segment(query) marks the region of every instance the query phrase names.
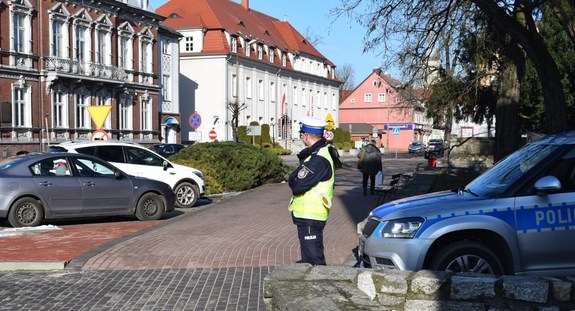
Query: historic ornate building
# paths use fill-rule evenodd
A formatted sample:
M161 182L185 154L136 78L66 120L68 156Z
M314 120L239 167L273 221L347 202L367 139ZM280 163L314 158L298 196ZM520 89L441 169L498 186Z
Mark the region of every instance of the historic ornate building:
M36 151L46 150L46 146L66 140L89 139L98 126L91 118L88 106L111 106L111 111L101 126L109 139L131 140L142 143L156 143L168 136L175 142L176 137L169 125L178 123L179 109L173 107L169 93L160 94L160 85L169 83L174 74L172 67L167 67L160 78L159 54L173 53L179 36L168 29L160 30L164 17L148 10L147 3L134 4L111 0L88 1L72 0L0 0L0 144L3 148L1 156L10 156L19 150ZM173 89L167 88L166 92L174 93ZM164 34L165 39L160 39L160 33Z

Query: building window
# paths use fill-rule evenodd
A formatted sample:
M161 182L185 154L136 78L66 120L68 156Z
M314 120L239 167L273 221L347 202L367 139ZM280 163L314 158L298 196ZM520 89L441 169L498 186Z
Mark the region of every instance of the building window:
M124 95L120 97L120 125L119 123L120 130L132 130L133 126L132 117L133 116L132 105L133 99L131 95L124 94Z
M133 69L133 43L134 31L128 22L124 22L118 29L118 51L117 55L118 59L118 65L120 68L129 69L129 70ZM165 39L162 43L162 49L166 49L166 42Z
M61 91L54 90L52 94L52 107L53 122L52 126L55 128L60 128L67 127L67 101L67 97L65 93Z
M232 86L231 84L232 91L232 95L233 97L237 97L238 79L236 75L234 74L232 74Z
M250 57L251 53L251 49L250 45L246 42L245 51L245 56Z
M232 53L237 53L237 37L233 36L231 38L231 49Z
M151 122L152 124L151 117L152 117L151 110L151 100L149 99L142 99L141 102L141 130L151 130Z
M163 75L162 78L162 96L164 101L169 101L171 98L171 83L170 75Z
M140 48L139 71L146 73L151 73L153 69L153 59L152 61L153 54L152 47L152 43L154 39L152 34L149 29L146 29L140 33L140 39L139 37L140 44ZM141 76L141 80L146 78ZM140 82L144 82L143 80Z
M61 21L57 20L53 20L52 23L52 56L59 57L64 57L64 45L63 24Z
M13 90L13 119L12 117L14 127L25 127L29 126L31 113L27 92L28 88L22 87L14 87Z
M364 101L367 102L372 102L372 94L370 93L365 93L364 96Z
M79 61L85 61L86 53L86 27L84 27L80 25L76 25L75 28L75 39L74 54L74 58Z
M87 109L90 103L90 98L88 94L81 92L83 93L76 93L75 98L75 128L91 128L89 111Z
M275 61L275 50L274 48L270 48L269 51L269 61L270 63L274 63Z
M261 60L263 59L263 47L261 45L257 45L257 57L260 61Z
M194 50L193 37L185 37L185 51L188 52L193 52Z
M378 102L382 103L385 102L385 93L378 93Z
M246 77L245 84L245 88L246 98L252 98L252 86L251 77Z
M287 59L286 54L282 52L281 55L281 62L283 67L286 67L287 65Z
M258 98L261 102L262 101L264 100L264 87L263 80L258 80Z
M118 63L119 67L123 68L127 68L128 58L128 40L130 40L126 37L120 37L119 40L120 41L118 55Z
M169 46L170 42L169 41L164 39L163 41L162 39L162 46L161 44L162 50L162 54L166 55L170 54L169 51Z
M27 49L25 49L25 45L27 41L26 38L29 33L26 29L26 16L21 14L14 14L13 19L13 51L23 53L27 52Z
M143 41L142 43L141 41L141 58L140 62L141 68L139 69L143 72L150 72L151 68L150 59L150 48L151 44L147 41Z
M101 31L97 31L96 53L96 58L95 60L97 64L105 65L103 64L105 64L106 56L105 58L106 52L106 32L99 30Z
M270 82L269 91L269 95L271 103L276 101L276 91L275 82L271 81L273 82Z

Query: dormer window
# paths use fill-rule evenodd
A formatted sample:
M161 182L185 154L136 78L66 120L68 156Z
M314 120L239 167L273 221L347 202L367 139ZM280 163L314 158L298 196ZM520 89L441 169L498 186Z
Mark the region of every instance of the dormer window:
M251 47L246 41L245 52L245 56L250 57L251 53Z
M270 63L274 63L275 61L275 50L274 48L270 48L269 51L269 61Z
M264 59L263 58L263 49L262 45L257 45L257 58L260 60Z
M283 67L286 67L287 65L287 59L286 54L282 52L281 55L281 62Z
M231 38L231 52L233 53L237 53L237 37L233 36Z
M189 37L185 37L185 51L188 52L193 52L194 48L194 44L193 40L194 38L190 36Z

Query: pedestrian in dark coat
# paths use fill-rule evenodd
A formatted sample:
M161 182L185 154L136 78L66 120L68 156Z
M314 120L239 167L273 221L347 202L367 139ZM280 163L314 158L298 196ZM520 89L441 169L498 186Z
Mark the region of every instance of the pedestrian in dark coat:
M364 195L367 195L367 184L369 178L370 180L370 190L371 194L374 194L375 184L375 179L378 172L382 171L382 155L379 149L375 144L375 141L372 141L365 145L359 153L358 156L359 159L358 164L358 169L360 169L363 175L362 183Z

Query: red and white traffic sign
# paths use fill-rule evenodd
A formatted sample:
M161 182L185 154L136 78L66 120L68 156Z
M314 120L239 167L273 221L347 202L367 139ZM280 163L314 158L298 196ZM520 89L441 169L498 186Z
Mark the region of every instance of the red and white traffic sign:
M325 130L324 136L326 140L331 141L334 139L334 133L332 131L328 130L326 132Z
M209 137L211 140L215 140L217 136L217 134L215 130L211 130L209 133Z
M98 130L100 129L93 131L89 139L92 140L109 140L109 138L108 133L103 130Z

